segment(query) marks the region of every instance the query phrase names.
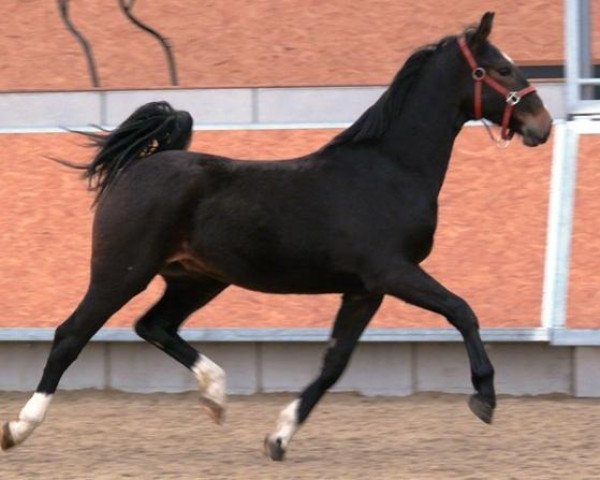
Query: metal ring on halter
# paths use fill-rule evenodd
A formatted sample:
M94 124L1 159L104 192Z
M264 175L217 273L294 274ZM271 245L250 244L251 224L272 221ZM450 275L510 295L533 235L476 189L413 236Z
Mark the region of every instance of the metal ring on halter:
M476 67L472 72L472 76L474 80L479 81L484 80L482 79L486 76L486 72L485 69L481 67Z
M514 106L515 105L519 103L522 97L521 97L517 91L512 91L507 94L506 99L506 103L507 103Z

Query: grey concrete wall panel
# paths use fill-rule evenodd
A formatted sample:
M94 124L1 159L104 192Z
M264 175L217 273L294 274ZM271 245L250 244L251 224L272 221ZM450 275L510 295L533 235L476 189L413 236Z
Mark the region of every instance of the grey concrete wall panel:
M195 378L192 373L177 362L156 348L148 344L139 344L107 344L109 358L108 387L120 390L144 393L158 391L177 392L197 390L198 386ZM248 394L256 392L256 372L255 347L251 344L232 344L206 345L193 345L199 350L225 369L227 376L227 391L231 394Z
M144 393L161 391L170 392L179 392L193 390L197 388L196 380L191 372L152 345L144 344L108 344L109 365L108 370L108 387L124 391Z
M257 101L258 123L322 123L353 122L370 106L374 103L385 89L381 87L316 87L312 88L268 88L258 89Z
M520 344L495 344L486 346L488 353L495 368L495 377L496 391L500 394L529 395L553 393L569 393L571 389L571 369L570 350L565 348L556 348L540 344ZM417 348L416 361L416 391L441 391L451 393L469 393L473 391L470 380L470 369L465 348L462 344L418 344Z
M574 350L573 364L575 369L573 383L575 397L600 397L600 375L597 373L600 372L600 347L579 347Z
M244 124L252 122L253 114L252 93L251 89L199 89L195 90L158 90L136 91L112 91L104 93L106 105L103 123L111 127L119 124L124 120L137 108L143 104L152 101L166 100L176 108L188 111L194 119L195 125L210 124Z
M448 344L435 343L433 344L415 344L414 362L415 382L415 391L431 391L451 393L472 393L470 370L466 351L462 343Z
M74 363L68 369L61 380L60 389L73 390L91 388L97 388L102 389L107 387L107 370L106 345L102 344L89 344L83 351ZM41 377L41 369L39 374Z
M261 356L260 363L262 375L261 382L263 392L299 392L318 374L325 348L324 344L303 343L292 346L281 343L266 343L261 346Z
M95 92L48 92L44 93L12 93L0 94L0 128L41 128L76 127L99 122L101 109L100 96Z
M388 344L380 345L368 343L369 344L359 344L346 371L338 383L334 386L333 391L354 391L366 395L403 396L413 394L413 373L411 364L412 360L411 356L412 346L408 344Z
M368 395L406 395L413 392L426 391L453 393L471 393L470 373L464 345L457 343L385 343L360 343L346 372L335 387L334 391L355 391ZM600 383L597 373L600 368L600 347L555 347L539 343L497 343L488 345L489 354L496 368L496 386L499 394L527 395L557 393L573 394L579 397L600 397ZM193 391L197 389L196 380L190 372L154 347L143 343L121 342L110 343L96 342L87 346L77 360L67 371L60 385L60 389L111 388L134 392L162 391L167 392ZM226 369L229 394L249 394L257 392L299 392L318 374L326 344L294 342L290 343L219 342L193 345ZM0 342L0 391L32 391L39 381L50 347L50 342Z
M2 343L0 347L0 390L11 391L33 391L41 379L42 372L50 349L50 343L20 343L16 344ZM90 388L105 388L105 380L104 345L94 344L87 347L72 366L68 369L60 383L60 388L68 390Z
M4 343L0 345L0 366L1 364L0 386L1 390L30 391L35 388L41 377L43 367L49 351L50 345L48 344L33 343L15 344Z
M571 357L571 349L565 348L553 347L541 344L497 344L488 346L488 352L495 368L496 391L501 394L524 395L532 395L554 393L571 393L571 376L572 372Z
M332 391L353 391L371 395L408 395L412 393L411 345L387 344L383 345L367 344L360 344L353 356L345 372ZM326 348L326 344L298 344L291 347L284 344L269 343L262 345L261 359L262 371L261 385L264 392L284 392L289 391L298 392L304 389L319 373Z

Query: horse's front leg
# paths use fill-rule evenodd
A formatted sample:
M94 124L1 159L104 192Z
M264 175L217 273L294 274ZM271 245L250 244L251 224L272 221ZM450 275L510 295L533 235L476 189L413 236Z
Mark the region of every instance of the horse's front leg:
M380 305L383 297L379 295L351 295L345 294L343 298L341 307L337 315L328 349L327 349L320 374L300 395L280 413L275 432L267 436L265 440L265 454L273 460L283 460L287 448L292 437L324 394L340 377L347 365L360 336Z
M392 268L387 268L387 274L378 277L375 281L377 289L381 288L384 293L394 296L418 307L443 315L462 335L469 359L471 372L472 383L477 393L472 396L469 401L469 407L477 417L486 423L491 423L496 402L494 383L494 369L488 357L483 343L480 337L478 319L469 305L460 297L449 291L424 271L420 266L408 262L404 262Z

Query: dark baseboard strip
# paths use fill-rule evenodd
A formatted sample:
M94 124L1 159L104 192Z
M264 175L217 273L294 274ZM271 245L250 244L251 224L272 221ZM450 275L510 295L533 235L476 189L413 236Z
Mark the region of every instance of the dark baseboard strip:
M519 66L525 76L530 79L563 79L565 76L565 69L564 65L535 65L535 66L523 64ZM593 69L594 73L594 77L600 77L600 64L595 64Z

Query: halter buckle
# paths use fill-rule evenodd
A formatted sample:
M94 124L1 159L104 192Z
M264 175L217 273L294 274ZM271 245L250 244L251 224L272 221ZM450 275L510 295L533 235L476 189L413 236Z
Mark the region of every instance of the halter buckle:
M507 94L506 99L506 103L510 105L514 106L519 103L522 97L521 96L518 91L512 91Z
M486 72L484 68L480 67L476 67L472 72L472 78L476 81L482 81L485 76L486 76Z

